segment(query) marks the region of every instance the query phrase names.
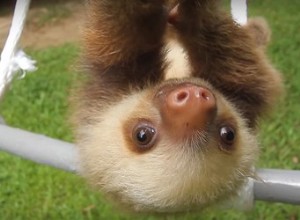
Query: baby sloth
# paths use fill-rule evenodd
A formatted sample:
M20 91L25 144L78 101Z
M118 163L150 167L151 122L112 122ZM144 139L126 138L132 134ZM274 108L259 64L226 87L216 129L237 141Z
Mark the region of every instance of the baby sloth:
M271 66L264 53L264 47L268 40L268 28L262 20L252 20L245 26L241 27L232 20L231 16L222 11L219 0L181 0L177 1L151 0L87 0L87 19L84 34L84 48L83 61L87 78L82 87L76 94L76 130L82 173L94 186L126 206L136 211L173 212L188 210L199 210L235 195L249 177L254 177L253 167L258 156L258 146L256 134L258 120L276 101L282 89L280 74Z

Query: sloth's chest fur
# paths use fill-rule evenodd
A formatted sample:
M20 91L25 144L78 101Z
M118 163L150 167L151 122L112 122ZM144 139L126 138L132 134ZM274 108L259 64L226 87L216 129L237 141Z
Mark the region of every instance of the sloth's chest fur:
M191 70L191 66L188 59L187 54L183 48L177 40L172 39L171 41L170 39L166 45L166 48L167 52L165 57L168 64L165 75L165 80L173 78L181 78L190 76Z

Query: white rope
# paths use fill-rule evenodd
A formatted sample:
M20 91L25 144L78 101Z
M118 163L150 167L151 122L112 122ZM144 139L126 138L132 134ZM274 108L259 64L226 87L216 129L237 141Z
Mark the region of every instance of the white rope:
M23 30L26 18L30 3L30 0L18 0L15 8L14 15L10 31L8 37L1 55L0 64L0 100L3 95L6 88L11 82L13 78L20 69L22 72L23 77L27 71L33 71L37 68L34 66L35 62L30 59L23 51L17 51L17 46Z
M241 25L245 25L246 24L248 19L247 4L247 0L231 0L231 9L232 15L234 20Z

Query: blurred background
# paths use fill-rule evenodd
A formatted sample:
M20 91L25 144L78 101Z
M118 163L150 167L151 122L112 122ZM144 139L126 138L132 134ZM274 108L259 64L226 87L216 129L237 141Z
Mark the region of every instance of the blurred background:
M81 19L83 15L83 0L33 0L30 10L27 24L22 37L21 47L38 62L38 71L27 75L25 79L16 79L0 104L0 113L8 125L43 134L56 138L72 142L73 138L68 120L69 113L68 106L68 96L71 86L76 80L76 63L80 50L80 33ZM49 167L36 164L5 153L0 152L0 219L148 219L187 219L278 219L296 220L300 218L300 207L274 203L257 202L253 210L248 212L222 210L216 211L207 210L201 213L187 213L179 215L157 216L148 215L134 216L115 209L98 193L92 191L80 177ZM250 16L264 16L270 24L273 34L272 41L268 53L275 66L282 71L285 81L286 95L273 114L261 123L260 139L261 145L261 155L258 167L265 168L300 169L300 136L298 132L300 128L300 0L249 0L249 10ZM0 1L0 51L4 44L10 27L15 1Z

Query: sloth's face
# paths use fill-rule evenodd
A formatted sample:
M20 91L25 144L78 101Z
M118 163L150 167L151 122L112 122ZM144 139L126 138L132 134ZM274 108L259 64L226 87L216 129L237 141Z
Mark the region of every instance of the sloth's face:
M150 211L167 212L191 209L199 209L211 203L232 195L238 190L249 176L253 175L251 170L257 157L258 149L255 136L246 126L245 122L235 108L218 92L207 83L198 79L170 80L154 88L129 95L120 102L99 115L95 114L95 124L81 129L82 140L78 144L83 163L82 164L83 173L102 190L138 211Z

